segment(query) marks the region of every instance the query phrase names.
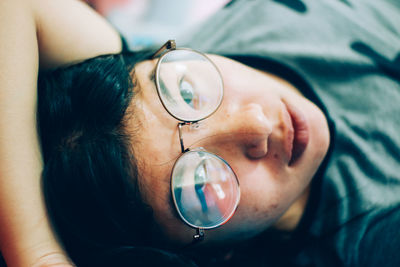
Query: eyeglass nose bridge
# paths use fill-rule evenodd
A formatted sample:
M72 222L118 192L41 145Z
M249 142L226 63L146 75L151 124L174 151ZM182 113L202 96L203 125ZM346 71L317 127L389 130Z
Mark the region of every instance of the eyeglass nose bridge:
M190 149L186 149L185 151L184 144L182 134L182 126L187 125L185 124L189 124L185 122L181 122L179 123L178 124L178 128L179 138L181 150L181 153L184 153L188 151Z
M198 121L196 122L182 122L178 123L178 130L180 145L181 149L181 153L184 153L190 151L190 149L188 148L185 149L183 139L182 127L186 125L190 126L194 128L198 128L199 127L199 123Z

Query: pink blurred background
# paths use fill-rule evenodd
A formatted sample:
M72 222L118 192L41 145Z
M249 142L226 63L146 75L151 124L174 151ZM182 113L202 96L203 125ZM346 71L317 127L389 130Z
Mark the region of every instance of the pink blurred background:
M153 45L163 44L167 39L176 39L179 46L179 39L183 38L186 32L226 5L230 0L84 0L106 18L123 34L132 50L139 49Z

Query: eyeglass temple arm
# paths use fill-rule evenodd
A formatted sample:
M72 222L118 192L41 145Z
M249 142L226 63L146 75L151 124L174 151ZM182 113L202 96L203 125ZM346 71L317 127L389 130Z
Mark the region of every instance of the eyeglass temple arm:
M196 233L193 237L193 243L196 243L203 240L204 238L204 230L200 228L198 228L196 229Z
M161 48L156 51L152 58L153 58L153 59L157 57L165 50L175 50L176 48L176 44L175 40L168 40Z
M182 249L189 249L203 240L204 240L204 230L200 228L196 228L196 234L193 235L193 239L191 243L185 245Z

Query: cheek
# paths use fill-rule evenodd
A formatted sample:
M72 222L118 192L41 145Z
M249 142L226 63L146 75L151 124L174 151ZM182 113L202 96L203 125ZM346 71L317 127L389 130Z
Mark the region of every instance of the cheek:
M266 159L263 163L249 161L245 164L231 164L238 167L231 166L234 168L239 180L241 193L241 199L237 210L235 214L227 224L227 227L234 229L242 234L246 234L250 236L258 233L264 230L278 220L282 215L298 197L309 183L310 177L305 173L294 171L286 167L274 164L274 160Z
M241 186L241 199L237 210L233 217L223 226L219 229L214 230L218 233L217 238L222 239L229 238L227 239L240 240L247 239L255 236L264 231L278 220L284 212L286 206L280 195L276 190L270 188L260 188L267 183L263 182L258 182L256 186L250 183L246 185Z
M241 197L237 212L232 219L232 224L239 225L244 229L255 231L260 228L264 229L277 220L288 207L298 193L295 187L284 170L279 171L277 168L269 168L265 165L257 164L259 165L246 168L240 168L237 172L239 178L241 193Z

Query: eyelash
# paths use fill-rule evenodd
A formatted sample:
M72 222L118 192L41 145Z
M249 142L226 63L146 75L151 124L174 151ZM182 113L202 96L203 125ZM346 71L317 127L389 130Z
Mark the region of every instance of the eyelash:
M172 103L176 104L176 101L175 100L165 88L165 85L163 81L162 80L161 78L159 81L161 90L163 94L164 95L165 95L169 102L170 101Z

